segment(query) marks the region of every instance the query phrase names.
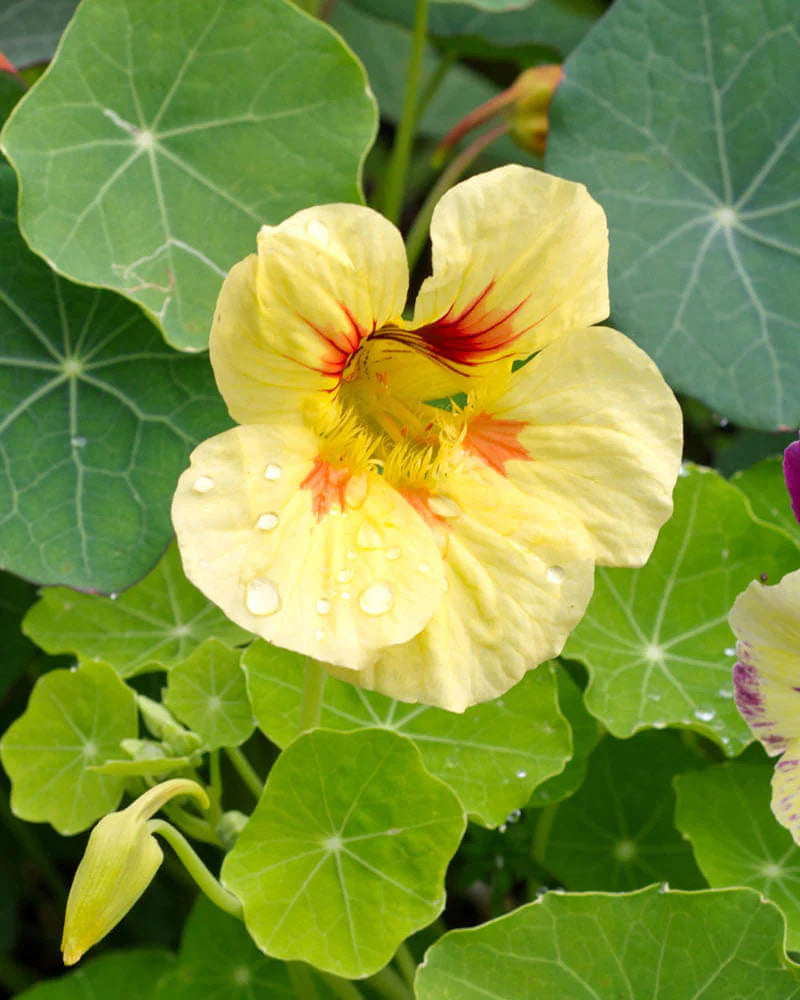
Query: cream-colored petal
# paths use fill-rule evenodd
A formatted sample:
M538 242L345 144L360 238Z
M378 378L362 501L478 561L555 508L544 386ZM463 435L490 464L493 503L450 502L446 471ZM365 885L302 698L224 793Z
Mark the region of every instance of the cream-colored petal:
M800 570L785 576L777 585L771 586L754 580L738 597L729 615L730 625L737 637L737 662L734 668L734 683L737 706L753 732L771 755L782 753L792 741L800 740L800 615Z
M644 564L652 549L659 529L672 512L672 493L680 466L682 443L682 420L679 405L653 362L632 341L608 327L573 331L551 344L509 378L506 391L487 405L488 419L520 425L517 433L509 439L506 459L500 454L504 474L527 494L570 513L583 524L593 539L597 564L633 567ZM468 429L465 448L479 447L486 433L478 419L474 446Z
M445 510L454 501L462 512L446 518L445 589L443 601L425 629L408 643L387 650L355 679L355 683L404 701L417 701L460 712L475 704L499 696L520 680L526 671L557 655L587 607L594 583L590 540L570 516L529 501L498 475L466 460L464 469L448 481L446 499L431 500L434 509Z
M602 209L582 186L523 166L510 165L467 179L446 193L435 208L431 225L433 274L424 281L416 302L413 325L432 353L468 368L508 354L526 356L573 328L591 325L608 317L607 258L608 247L606 219Z
M776 766L772 781L772 810L778 821L790 831L795 843L800 844L800 739L796 739L788 743L783 756Z
M234 267L226 279L218 301L210 339L211 359L217 382L233 418L241 424L270 422L285 414L296 414L309 400L313 403L339 383L342 371L364 337L377 327L400 319L405 303L408 281L407 261L402 239L397 229L377 212L359 205L331 204L300 211L276 227L263 227L258 237L258 257L251 256Z
M441 599L443 568L433 535L413 509L375 473L361 473L334 488L335 500L324 514L316 504L319 496L307 485L316 476L317 440L308 430L286 426L240 426L206 441L193 451L190 468L180 477L171 512L186 576L236 623L275 644L356 670L362 669L388 645L405 642L424 627Z

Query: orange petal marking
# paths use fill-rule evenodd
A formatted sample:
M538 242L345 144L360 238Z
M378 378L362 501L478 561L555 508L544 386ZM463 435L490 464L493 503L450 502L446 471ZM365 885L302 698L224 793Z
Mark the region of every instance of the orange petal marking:
M335 468L318 456L314 462L314 467L299 486L304 489L309 489L312 493L312 511L320 522L336 506L341 513L345 506L345 491L351 476L350 470L346 468Z
M483 412L472 419L469 423L463 446L465 450L484 461L502 475L506 475L505 463L511 459L532 460L530 455L518 440L518 436L525 427L525 422L499 419L488 413Z

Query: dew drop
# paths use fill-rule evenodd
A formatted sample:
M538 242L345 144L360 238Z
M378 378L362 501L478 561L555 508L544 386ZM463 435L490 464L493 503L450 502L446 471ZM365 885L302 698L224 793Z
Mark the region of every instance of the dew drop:
M277 586L271 581L267 579L254 579L246 586L246 605L250 613L259 616L268 616L276 613L281 608L281 601Z
M449 582L446 577L444 577L442 583L444 593L445 591L446 593L449 589Z
M661 694L653 692L648 695L650 701L659 702L661 699Z
M323 244L329 243L329 232L327 226L319 220L313 219L306 224L306 231L311 238Z
M351 550L347 552L346 558L351 561L356 559L357 558L357 554L356 552Z
M343 569L338 572L337 577L338 582L345 583L350 582L353 578L354 574L353 570Z
M202 494L208 493L214 486L214 482L212 478L207 476L200 476L194 481L193 488L195 492Z
M316 641L320 641L325 638L326 632L322 629L318 629L315 634Z
M508 824L504 823L498 827L498 832L502 834L506 833L507 829L507 825Z
M346 591L342 591L340 595L342 600L350 600L351 596L350 592Z
M527 771L522 769L520 769L515 772L516 773L516 777L521 780L526 778L527 776Z
M377 550L382 548L384 543L382 534L378 528L371 522L363 521L359 527L356 537L356 542L359 547L366 550Z
M684 463L682 463L679 470L679 475L681 478L685 478L689 476L689 470L688 466Z
M553 566L548 569L546 575L548 580L552 583L559 584L563 583L566 575L564 569L559 566Z
M389 585L384 582L377 582L370 585L361 592L359 599L361 609L366 615L379 616L390 612L394 606L394 595Z
M116 592L110 592L109 597L112 601L116 601L120 595Z
M714 711L710 709L697 709L694 713L695 717L700 721L709 722L714 719L715 715Z
M331 604L329 600L325 598L319 598L316 603L316 609L318 614L322 615L326 615L330 612L331 608Z
M425 575L429 573L431 569L430 565L425 562L419 562L418 569L421 574Z
M439 495L440 496L431 496L428 500L428 507L437 516L443 518L455 518L463 512L460 507L455 501L448 497Z
M729 689L725 688L721 688L718 692L718 696L724 699L729 699L733 698L733 691Z
M347 506L353 509L357 509L362 506L366 498L368 490L367 477L362 474L353 477L348 481L345 490L345 502Z
M273 512L268 512L259 516L257 522L257 526L260 530L267 531L273 530L279 524L279 515Z
M401 550L398 546L394 546L389 548L386 554L388 560L394 561L400 558Z
M71 443L72 447L77 448L83 448L87 443L87 438L82 436L76 436L71 438Z
M732 657L736 655L736 649L733 647L726 647L724 650L724 655L728 657Z
M282 470L280 465L273 463L269 463L266 467L264 474L264 478L270 481L276 481L280 479Z

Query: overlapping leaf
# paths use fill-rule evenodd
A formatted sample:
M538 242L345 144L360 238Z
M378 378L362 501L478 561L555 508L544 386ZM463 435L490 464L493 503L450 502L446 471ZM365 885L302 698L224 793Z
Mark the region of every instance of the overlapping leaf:
M28 584L10 574L0 572L0 633L4 638L4 649L0 665L0 697L4 694L9 686L21 672L35 651L35 647L20 631L20 625L23 615L35 598L35 589Z
M735 761L704 771L680 775L675 782L677 797L676 824L692 844L698 864L713 888L732 885L753 887L779 906L787 919L787 948L794 950L800 949L800 902L797 895L800 882L800 849L795 845L789 832L777 822L770 809L772 762L762 759L746 763Z
M16 184L12 170L0 164L0 399L0 455L5 473L0 477L0 566L40 583L63 583L78 588L112 591L128 586L145 573L163 551L170 536L169 501L192 446L229 423L205 358L190 358L171 351L137 308L115 295L71 284L55 276L24 244L16 227Z
M169 676L165 703L172 712L202 738L207 749L215 749L225 746L238 746L252 734L255 724L240 662L240 653L215 639L207 639L190 656L174 667Z
M259 225L278 222L297 209L319 202L359 200L359 166L375 130L375 110L361 67L329 29L286 2L263 3L259 0L198 0L186 5L154 0L85 0L72 20L49 72L16 110L3 133L4 148L20 174L22 189L20 224L30 244L59 271L79 281L113 288L141 304L162 326L170 344L195 350L205 345L220 281L232 264L252 250Z
M417 1000L540 1000L546 998L613 1000L689 1000L794 1000L800 996L800 970L788 962L780 944L784 924L780 912L750 889L716 890L694 893L665 891L655 887L628 894L546 894L541 900L477 928L449 932L429 950L415 980Z
M112 997L116 1000L142 1000L151 996L154 983L171 968L175 960L170 952L154 949L141 949L129 951L111 952L85 962L78 968L58 978L37 984L18 996L16 1000L92 1000Z
M670 783L677 772L701 765L702 761L682 743L680 734L673 732L645 732L623 742L607 736L591 755L584 783L572 797L559 804L544 850L537 859L568 889L623 891L641 887L656 881L666 881L673 886L689 890L706 885L696 866L689 846L680 836L673 823L675 797Z
M594 593L587 614L567 643L566 654L585 663L592 677L584 699L587 707L615 736L624 737L646 727L658 728L673 724L690 727L718 742L729 755L736 755L751 737L733 702L731 671L735 656L734 640L726 619L735 596L763 572L775 581L797 565L797 548L784 533L752 519L743 494L711 470L687 466L676 487L674 515L662 529L650 561L641 570L599 569Z
M12 0L0 9L0 47L7 58L18 67L50 59L61 35L76 6L76 0Z
M247 928L261 949L274 957L300 960L350 979L375 973L387 963L406 936L431 922L444 906L444 871L463 834L465 822L460 802L445 784L428 774L413 743L397 733L377 729L340 733L317 729L300 737L278 757L253 815L223 864L223 883L242 900Z
M200 643L211 636L231 646L244 641L249 635L231 622L192 585L185 578L176 546L174 542L150 574L129 590L118 596L106 598L81 594L62 587L45 589L40 599L29 611L23 623L24 632L49 653L72 653L82 662L98 658L110 662L122 677L155 668L168 669L186 659Z
M461 715L422 705L407 705L328 676L324 687L321 725L342 731L382 725L413 739L429 771L447 783L459 797L466 811L488 826L498 826L514 810L524 806L536 785L561 771L570 754L569 730L558 708L554 673L551 666L542 665L499 699L473 707ZM303 657L259 641L249 648L242 659L256 716L262 730L281 747L289 744L298 731L303 684Z
M800 274L800 203L796 193L800 164L800 119L793 80L800 53L800 8L791 0L741 6L696 0L677 0L654 7L650 0L620 0L568 61L565 78L552 103L547 163L552 172L585 182L609 216L611 305L616 324L650 353L671 383L744 425L771 428L800 423L800 328L796 292Z
M739 472L732 477L732 482L745 494L756 517L763 522L783 528L800 547L800 529L792 511L782 469L782 457L774 456L763 460L743 471Z
M90 767L121 755L120 741L137 735L137 712L134 692L124 684L109 665L98 662L87 664L77 670L53 670L41 677L35 685L26 711L5 733L0 744L0 758L12 784L11 807L19 818L34 822L50 822L61 834L68 835L85 829L119 803L125 784L125 778L98 774Z

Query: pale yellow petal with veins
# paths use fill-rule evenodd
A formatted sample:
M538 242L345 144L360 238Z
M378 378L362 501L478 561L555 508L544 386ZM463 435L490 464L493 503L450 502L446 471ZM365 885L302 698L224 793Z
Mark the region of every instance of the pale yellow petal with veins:
M386 650L374 664L357 675L333 672L360 685L401 700L426 702L458 713L479 702L499 696L520 680L526 671L559 654L568 635L584 613L594 586L590 539L570 515L530 501L498 475L467 459L462 469L447 480L445 496L430 501L434 509L447 511L441 531L445 541L445 577L447 584L443 602L425 629L407 644Z
M409 279L403 241L397 229L377 212L359 205L333 204L300 211L276 227L263 227L258 238L258 253L235 266L226 279L218 301L210 337L211 359L218 385L234 420L240 423L261 423L302 414L305 402L333 389L361 340L383 325L400 319L405 303Z
M672 492L680 466L682 446L682 418L678 403L653 362L632 341L608 327L573 331L545 348L507 381L505 391L493 400L486 398L482 420L520 423L516 440L524 457L511 457L503 463L502 472L525 493L545 504L571 513L588 531L593 540L596 562L601 565L640 566L648 559L659 529L672 512ZM480 420L473 433L468 428L465 447L481 448Z
M181 476L171 512L187 577L237 624L278 645L359 671L386 647L407 641L425 626L441 600L444 570L434 537L413 509L373 471L341 470L340 483L326 494L333 506L320 517L315 511L315 483L320 481L317 438L307 429L275 426L239 426L203 443L193 452L189 469Z
M415 307L412 329L433 325L420 333L435 352L463 365L476 365L510 353L524 357L573 328L592 325L605 319L609 312L607 269L608 240L605 214L583 186L521 166L509 165L471 178L453 187L437 204L431 223L433 273L422 285Z

